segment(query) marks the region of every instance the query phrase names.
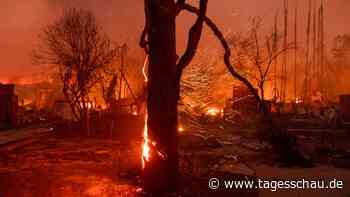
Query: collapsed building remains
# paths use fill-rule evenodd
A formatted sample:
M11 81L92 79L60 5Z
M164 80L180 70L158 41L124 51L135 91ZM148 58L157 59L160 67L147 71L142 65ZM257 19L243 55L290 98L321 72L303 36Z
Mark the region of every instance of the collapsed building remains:
M15 94L15 85L11 84L0 84L0 129L2 129L16 126L17 120L18 102L18 98Z

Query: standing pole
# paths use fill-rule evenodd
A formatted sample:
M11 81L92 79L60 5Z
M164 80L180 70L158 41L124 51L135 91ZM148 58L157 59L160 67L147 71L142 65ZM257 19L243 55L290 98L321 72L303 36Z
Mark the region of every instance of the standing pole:
M304 97L304 101L309 102L310 80L310 64L309 60L310 46L310 38L311 20L311 0L309 0L309 5L307 22L306 39L306 54L305 60L306 58L305 69L305 78Z
M295 49L294 54L295 52L294 61L294 97L295 103L297 100L297 26L298 10L298 4L296 0L295 14L295 18L294 31L294 37Z
M278 65L278 58L275 58L274 63L274 97L275 103L278 99L278 95L277 80L278 73L277 69ZM273 48L275 54L277 52L278 32L277 22L278 18L278 14L276 12L275 19L273 34Z
M324 50L325 52L324 45L324 9L323 0L322 0L321 4L320 17L320 38L321 41L320 46L320 58L321 74L321 78L320 78L322 85L322 89L325 96L327 96L327 93L324 81L326 76L326 70L324 62Z
M287 77L287 55L288 54L284 53L283 62L282 77L283 75L282 85L282 101L285 102L286 100L286 95ZM284 43L283 45L285 50L287 48L288 36L288 0L284 0Z
M316 55L317 75L317 89L320 90L322 89L321 84L321 60L320 54L321 55L320 51L321 49L321 15L321 7L319 7L317 11L318 11L317 20L317 37L316 41L317 45Z
M125 61L127 50L127 45L125 44L123 44L120 49L121 57L121 61L120 74L123 75L125 66ZM123 83L123 79L121 76L119 82L118 99L125 98L125 83Z
M316 7L314 2L313 7L313 17L312 34L313 39L312 42L313 42L312 45L312 52L313 50L312 59L312 77L310 78L314 79L314 77L317 77L316 72L316 36L317 38L316 33Z

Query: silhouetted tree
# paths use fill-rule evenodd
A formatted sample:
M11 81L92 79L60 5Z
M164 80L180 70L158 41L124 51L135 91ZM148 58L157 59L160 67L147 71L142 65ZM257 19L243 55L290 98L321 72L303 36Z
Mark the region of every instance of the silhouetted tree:
M198 8L186 3L186 0L179 0L175 2L174 0L145 0L145 28L141 35L140 45L149 56L148 104L148 136L152 144L150 152L151 158L146 162L143 175L144 189L149 192L159 192L175 188L177 180L179 167L179 160L177 148L177 106L180 94L180 82L183 71L193 58L196 52L202 33L204 22L208 25L220 42L225 51L224 59L225 65L232 76L236 78L246 85L261 105L262 101L251 83L237 72L231 63L230 57L231 53L230 48L222 33L211 19L206 16L206 13L208 0L200 0ZM178 59L176 51L176 37L175 32L176 18L183 9L197 15L197 19L189 31L187 47L183 55Z
M295 48L294 43L290 43L285 47L281 46L279 43L282 37L278 33L275 29L271 33L263 34L261 29L262 25L261 18L257 17L253 17L252 24L248 32L242 35L242 34L233 35L229 37L228 42L235 52L232 58L232 61L241 68L241 74L245 76L251 81L255 81L256 86L259 91L259 95L264 102L265 98L265 87L266 83L273 77L279 77L277 76L271 76L270 72L276 59L285 53L290 49Z
M88 115L92 100L89 94L91 90L101 78L100 72L102 68L111 64L117 54L117 50L113 45L106 35L102 33L101 29L92 13L88 11L75 9L65 10L65 14L54 23L46 27L40 35L41 45L34 53L34 60L40 63L55 65L58 69L63 85L62 91L70 105L75 118L81 122L82 128L89 136L88 119Z

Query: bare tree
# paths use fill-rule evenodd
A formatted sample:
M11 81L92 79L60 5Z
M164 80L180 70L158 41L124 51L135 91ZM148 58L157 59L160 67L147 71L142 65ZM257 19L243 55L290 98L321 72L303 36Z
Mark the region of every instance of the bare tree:
M91 90L101 78L100 73L102 68L111 64L117 54L117 50L105 34L103 34L93 14L89 11L74 9L65 10L65 12L62 17L52 24L47 26L40 35L41 45L34 53L34 60L40 63L53 65L57 67L59 71L60 77L63 83L62 91L66 99L70 104L73 113L76 119L82 123L82 127L89 136L88 119L88 114L92 99L89 94Z
M253 18L251 27L249 31L242 36L242 34L232 35L228 40L235 52L232 58L235 63L241 68L241 74L245 76L251 81L255 81L256 86L259 90L259 95L262 101L266 100L265 99L265 90L266 82L270 81L274 77L279 77L277 76L271 76L270 72L273 66L274 62L279 56L283 54L289 49L294 48L292 43L288 44L286 48L278 45L282 37L278 33L275 29L271 33L265 34L261 33L262 31L262 20L258 17Z

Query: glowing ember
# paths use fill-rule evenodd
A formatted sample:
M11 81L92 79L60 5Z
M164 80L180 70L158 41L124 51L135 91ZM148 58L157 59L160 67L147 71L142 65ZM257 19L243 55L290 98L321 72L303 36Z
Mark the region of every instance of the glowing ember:
M296 104L299 104L303 102L304 101L300 98L296 98L295 101Z
M149 161L150 154L150 150L148 136L148 125L147 127L148 114L146 113L144 126L143 137L144 142L143 143L142 150L143 148L142 153L142 165L144 169L145 166L145 162L148 161Z
M182 133L183 131L184 133L184 128L181 126L178 127L178 132Z
M216 116L220 114L221 112L222 111L218 108L217 108L211 107L213 108L208 108L208 111L207 109L206 114L212 116Z
M88 109L92 109L93 108L93 104L90 102L89 102L85 103L85 104L87 108ZM82 102L81 101L80 105L83 109L84 106L84 103Z
M138 193L142 193L143 191L143 189L141 188L137 188L136 191Z

